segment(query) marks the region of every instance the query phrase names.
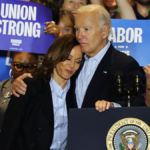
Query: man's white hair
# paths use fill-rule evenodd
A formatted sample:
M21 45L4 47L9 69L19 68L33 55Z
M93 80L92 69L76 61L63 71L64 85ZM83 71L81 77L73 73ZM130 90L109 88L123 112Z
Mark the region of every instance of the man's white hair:
M106 9L102 6L101 5L97 5L91 4L92 5L87 5L82 7L77 10L77 13L86 13L93 12L97 12L99 16L99 23L100 29L104 29L102 28L106 25L110 26L109 27L109 35L111 32L111 19L110 15Z

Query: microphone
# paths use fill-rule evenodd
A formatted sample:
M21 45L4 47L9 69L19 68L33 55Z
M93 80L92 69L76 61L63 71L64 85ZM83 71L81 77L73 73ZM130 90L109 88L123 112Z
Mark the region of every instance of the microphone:
M119 71L116 71L114 75L114 80L116 81L115 84L115 88L116 86L118 91L121 95L123 88L123 81L122 83L123 79L123 75L122 71L118 70Z
M135 89L137 93L141 91L140 90L142 84L141 79L142 81L142 74L140 70L136 70L136 72L135 70L132 76L134 81L134 83Z

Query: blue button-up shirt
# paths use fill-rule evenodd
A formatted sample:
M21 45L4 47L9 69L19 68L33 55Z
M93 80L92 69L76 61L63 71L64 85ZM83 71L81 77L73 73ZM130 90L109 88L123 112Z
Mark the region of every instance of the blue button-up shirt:
M70 87L70 80L67 81L67 84L65 88L63 90L62 87L52 78L51 77L50 84L50 85L52 93L53 106L54 114L54 131L53 140L50 149L53 150L60 150L58 149L64 150L66 148L67 140L68 118L67 114L66 99L66 95Z
M89 56L85 55L84 54L85 60L84 64L80 72L76 81L76 90L75 88L76 97L78 108L81 108L82 106L82 105L86 91L93 76L99 64L106 53L110 46L110 42L108 42L106 46L93 57L89 58L87 57ZM120 105L115 103L113 103L115 107L120 107Z

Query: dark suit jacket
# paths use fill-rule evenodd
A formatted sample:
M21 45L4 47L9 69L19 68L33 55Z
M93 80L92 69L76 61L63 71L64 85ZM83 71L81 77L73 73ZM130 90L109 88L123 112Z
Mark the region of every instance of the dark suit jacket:
M9 102L10 101L10 97L11 95L4 98L4 96L6 93L10 93L11 91L11 90L13 83L13 78L11 78L6 80L5 80L1 82L0 83L0 136L1 134L1 129L4 116L6 110Z
M87 89L82 106L82 108L88 108L95 107L95 102L98 100L106 100L111 102L115 102L120 104L123 106L127 106L127 103L123 100L114 87L115 82L114 77L115 72L119 70L123 71L124 77L124 82L127 87L133 86L133 80L132 75L135 70L140 70L140 68L138 64L131 56L127 56L127 55L114 49L115 48L111 45L99 64ZM132 103L132 106L145 106L145 102L144 97L139 94L134 100ZM72 88L73 96L72 98L74 103L74 107L77 107L75 92L76 81L75 83L75 81L82 67L81 68L72 79L73 83L72 84Z
M51 91L49 83L47 83L39 76L37 75L32 79L29 78L25 80L28 86L25 96L20 96L20 98L17 98L13 96L8 106L8 108L5 114L5 116L2 128L0 143L0 149L3 150L32 150L30 149L39 150L49 150L50 147L52 142L53 137L54 123L54 119L53 108ZM66 97L67 110L71 104L70 103L70 94L69 90Z

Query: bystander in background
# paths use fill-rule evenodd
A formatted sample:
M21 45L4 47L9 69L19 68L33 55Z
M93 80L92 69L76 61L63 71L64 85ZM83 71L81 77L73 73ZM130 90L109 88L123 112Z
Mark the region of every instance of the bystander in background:
M59 15L60 19L58 25L59 29L60 27L60 32L59 36L66 34L75 34L74 24L75 25L74 17L69 11L61 10L60 13L60 17Z
M0 83L0 132L1 130L2 124L5 112L7 107L10 100L11 95L11 90L13 83L14 80L18 77L25 73L29 73L33 74L36 71L37 67L37 54L28 53L24 52L13 52L13 55L11 63L12 73L12 77L9 79L5 80L1 82Z

